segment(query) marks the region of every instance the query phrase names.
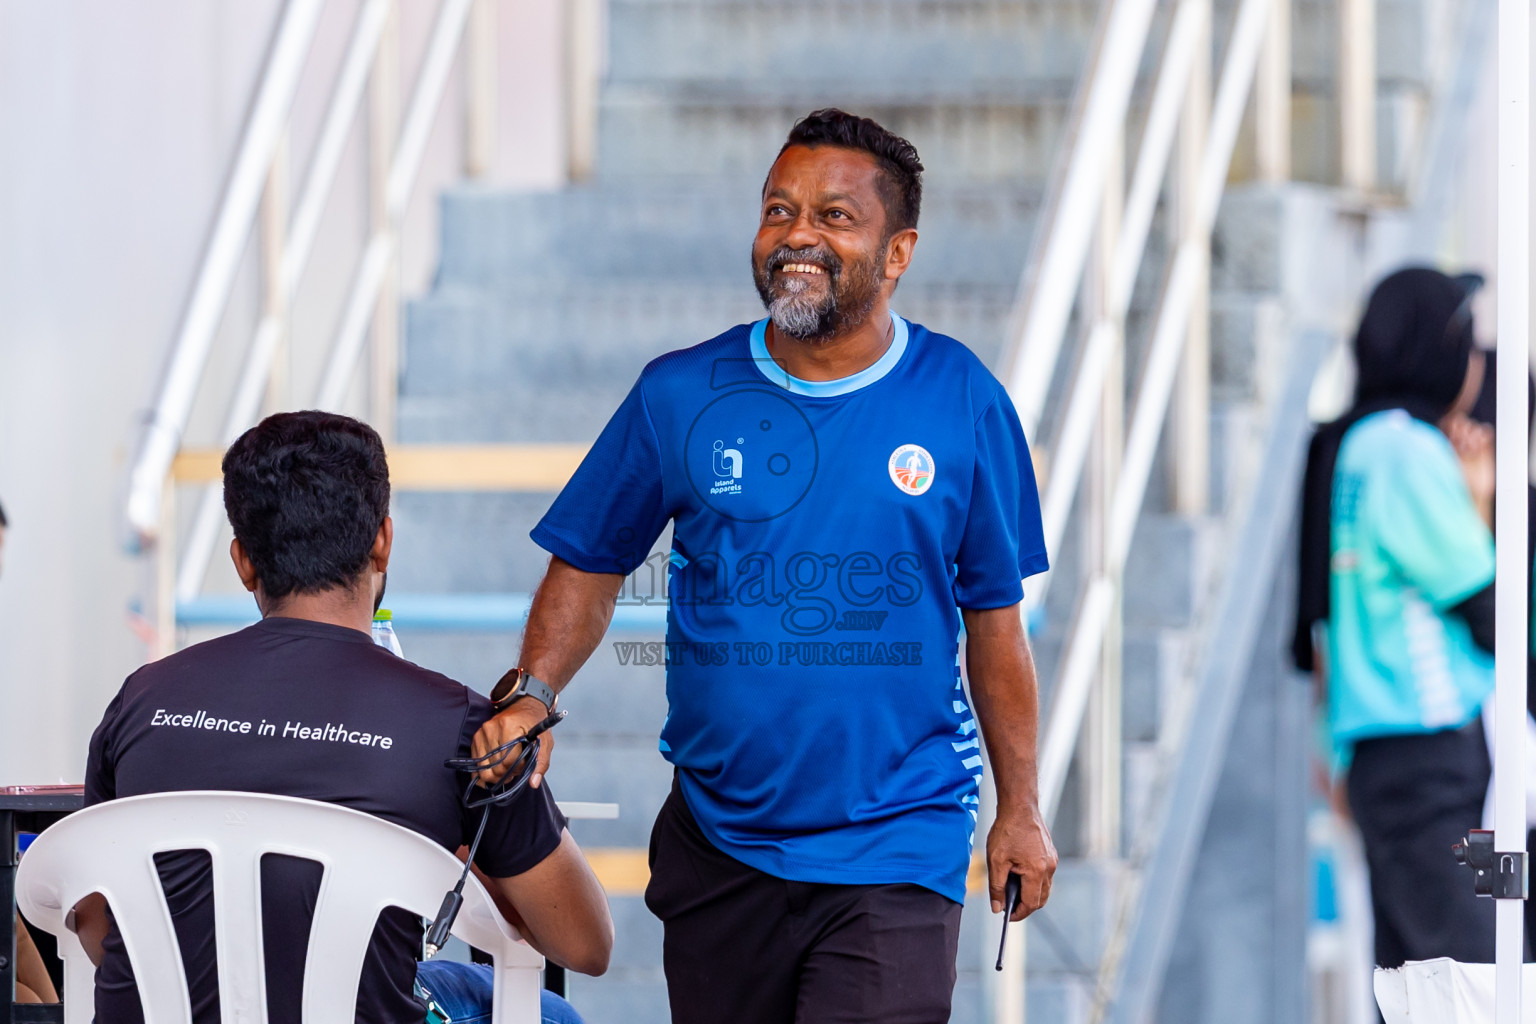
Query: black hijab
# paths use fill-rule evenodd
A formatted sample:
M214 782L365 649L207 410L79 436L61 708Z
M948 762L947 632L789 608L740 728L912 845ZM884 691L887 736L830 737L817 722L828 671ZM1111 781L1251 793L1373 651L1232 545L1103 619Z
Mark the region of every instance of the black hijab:
M1455 403L1465 379L1474 339L1470 300L1482 280L1473 274L1455 278L1426 267L1396 271L1379 283L1371 296L1354 340L1357 381L1354 404L1340 419L1316 428L1309 449L1302 494L1297 613L1291 654L1298 668L1308 672L1314 667L1312 627L1329 616L1329 569L1331 550L1331 497L1335 464L1345 433L1360 420L1381 410L1400 409L1433 426Z

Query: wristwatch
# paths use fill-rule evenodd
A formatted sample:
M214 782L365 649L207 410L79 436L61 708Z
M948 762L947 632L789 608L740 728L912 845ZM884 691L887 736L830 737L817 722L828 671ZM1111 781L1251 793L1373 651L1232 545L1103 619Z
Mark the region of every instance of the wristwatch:
M552 714L556 709L558 696L552 687L519 667L508 671L498 682L490 694L493 712L498 713L506 709L523 697L532 697L540 701Z

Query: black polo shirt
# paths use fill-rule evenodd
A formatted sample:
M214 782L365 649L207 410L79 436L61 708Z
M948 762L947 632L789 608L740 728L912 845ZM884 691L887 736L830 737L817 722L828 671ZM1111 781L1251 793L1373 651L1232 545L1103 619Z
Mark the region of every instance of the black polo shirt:
M92 737L86 777L86 804L148 793L193 790L229 790L277 794L330 802L369 813L420 833L454 851L472 839L482 811L465 811L460 797L467 778L443 767L445 758L468 756L472 737L491 712L487 699L454 681L397 657L358 630L306 620L270 618L237 633L206 642L145 666L128 678ZM308 933L322 871L315 862L271 855L262 864L263 913L269 1016L273 1022L298 1022ZM206 852L161 854L157 863L183 952L195 1024L216 1024L219 1019L210 863ZM425 1010L411 992L422 935L421 919L395 907L381 915L362 975L356 1020L373 1024L421 1024ZM536 865L557 848L564 823L545 784L492 811L475 863L491 877L513 877ZM143 1021L131 966L115 926L104 944L104 958L95 978L98 1024Z

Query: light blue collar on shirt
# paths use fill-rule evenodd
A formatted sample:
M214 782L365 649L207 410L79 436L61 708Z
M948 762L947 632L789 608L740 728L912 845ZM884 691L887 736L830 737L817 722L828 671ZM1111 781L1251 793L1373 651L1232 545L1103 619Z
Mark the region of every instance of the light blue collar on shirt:
M892 311L893 338L885 353L872 365L847 377L825 381L808 381L792 376L770 356L766 341L767 318L754 323L750 336L750 350L755 366L769 381L794 394L812 397L833 397L850 393L874 383L889 373L900 361L906 350L908 342L908 324Z

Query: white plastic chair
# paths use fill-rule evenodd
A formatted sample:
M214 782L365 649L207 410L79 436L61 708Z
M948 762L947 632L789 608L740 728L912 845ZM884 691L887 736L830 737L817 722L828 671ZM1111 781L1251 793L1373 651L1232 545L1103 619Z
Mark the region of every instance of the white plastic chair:
M284 854L316 861L325 868L311 929L302 996L303 1020L312 1024L352 1022L364 958L380 911L393 905L430 919L462 871L461 861L422 835L368 814L325 803L287 797L231 792L193 791L118 799L73 814L40 834L23 857L17 875L17 903L28 919L58 937L65 968L65 1024L91 1024L95 968L64 921L81 897L99 891L109 901L133 968L148 1024L191 1024L190 1002L179 948L153 859L158 852L205 849L212 857L220 1005L223 1024L267 1022L259 881L262 855ZM453 934L494 957L494 1021L500 1024L538 1022L541 955L519 937L475 877L468 878Z

